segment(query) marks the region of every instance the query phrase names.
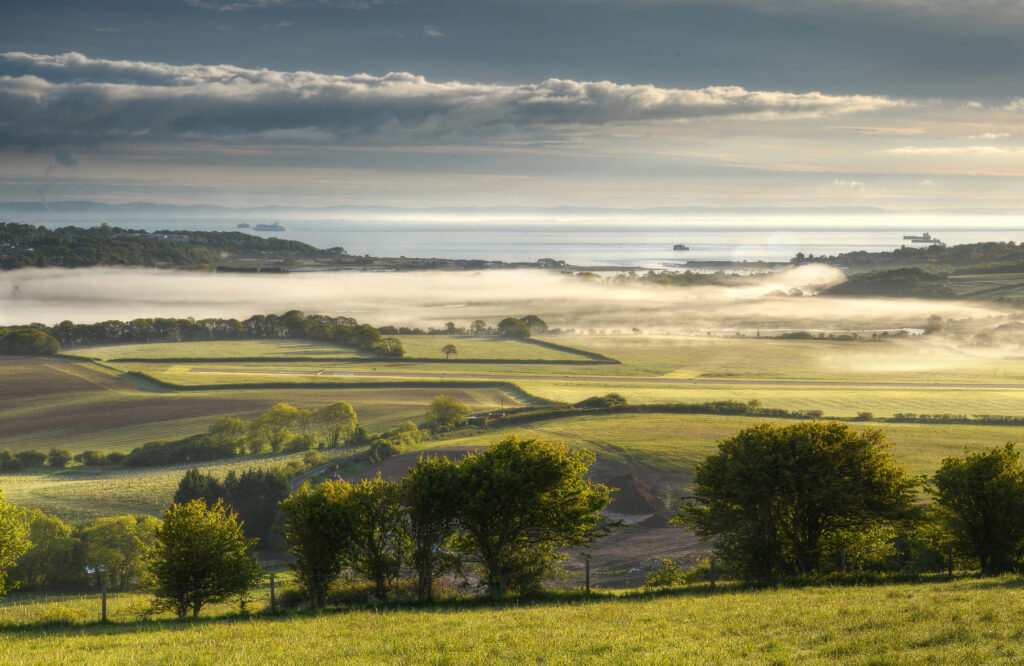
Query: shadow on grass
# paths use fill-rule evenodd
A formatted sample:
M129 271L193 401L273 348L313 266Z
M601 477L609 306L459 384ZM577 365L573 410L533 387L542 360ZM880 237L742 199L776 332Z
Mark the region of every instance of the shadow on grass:
M240 613L172 619L144 619L122 622L91 622L85 623L39 622L0 626L0 630L8 634L44 634L48 636L110 635L140 632L189 630L198 626L242 624L256 621L263 622L291 621L304 618L343 616L367 612L443 612L448 613L532 607L639 602L670 598L704 598L765 590L835 587L870 587L888 585L931 585L956 581L968 583L969 590L1024 589L1024 578L1018 575L1006 575L995 578L984 577L976 573L958 573L951 577L945 574L889 575L848 575L817 579L791 579L755 582L725 581L713 584L707 582L654 590L642 588L622 591L596 589L588 593L582 590L550 590L522 596L492 596L458 597L431 601L401 600L386 602L353 604L321 609L294 609Z

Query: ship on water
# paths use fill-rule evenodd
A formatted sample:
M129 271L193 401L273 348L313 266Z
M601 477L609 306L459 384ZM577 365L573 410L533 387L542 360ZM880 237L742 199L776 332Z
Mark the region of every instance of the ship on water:
M246 229L250 228L250 224L244 222L236 225L236 228L242 229Z
M686 251L690 249L687 245L683 244L676 244L672 247L674 251Z
M911 240L912 243L937 244L942 244L942 241L937 238L932 237L927 231L919 235L904 235L903 240Z
M286 227L278 223L273 223L269 224L261 223L262 224L257 224L252 228L256 231L285 231L288 229Z

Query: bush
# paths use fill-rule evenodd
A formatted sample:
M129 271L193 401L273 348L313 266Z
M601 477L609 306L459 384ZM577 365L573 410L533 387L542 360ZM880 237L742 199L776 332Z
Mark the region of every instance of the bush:
M658 567L647 572L645 580L644 587L649 590L659 588L670 587L683 584L686 580L686 575L685 571L678 561L672 558L662 558Z
M47 455L41 452L33 450L32 450L18 452L15 456L23 465L25 467L40 467L44 465L47 459Z
M51 468L62 468L66 467L68 463L72 461L73 457L70 451L66 449L52 448L48 454L47 463Z
M9 449L0 452L0 471L9 472L19 472L24 469L24 465Z
M578 408L605 408L624 407L628 404L626 399L618 393L610 393L603 396L596 396L585 399L573 405Z
M106 456L102 452L94 450L87 450L75 456L74 455L74 460L81 463L86 466L95 466L104 465L106 461Z

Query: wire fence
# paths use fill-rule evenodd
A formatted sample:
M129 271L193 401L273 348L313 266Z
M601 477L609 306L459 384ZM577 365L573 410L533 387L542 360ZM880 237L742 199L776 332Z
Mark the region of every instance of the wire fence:
M145 619L173 619L176 613L166 609L154 612L155 595L145 589L119 590L94 588L44 591L15 590L0 600L0 626L85 624L104 621L122 623L135 622ZM687 582L713 583L727 579L713 555L704 550L681 554L677 549L665 547L628 557L602 561L597 550L587 553L574 552L561 575L544 582L550 589L588 591L641 588L668 567L677 567L677 571L688 571ZM299 580L293 572L284 569L265 573L240 604L238 597L202 606L201 617L227 616L308 607L310 602ZM341 606L379 601L373 584L348 571L328 581L327 606ZM440 598L471 597L484 593L481 581L470 573L440 576L433 587ZM902 569L892 570L887 574L954 574L954 569L966 573L949 547L940 565L918 570L909 561ZM388 599L410 600L416 597L415 573L405 570L401 577L388 582ZM832 574L857 574L856 566L841 552L829 563ZM694 577L695 566L704 568ZM181 594L195 589L180 589Z

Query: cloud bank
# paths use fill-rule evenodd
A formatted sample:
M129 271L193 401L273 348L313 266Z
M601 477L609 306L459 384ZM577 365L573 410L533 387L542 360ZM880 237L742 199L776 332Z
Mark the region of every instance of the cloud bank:
M738 86L713 86L697 89L677 89L643 85L550 79L534 84L504 85L452 81L436 82L411 73L337 75L303 71L289 72L221 65L172 65L167 63L96 59L77 53L46 55L9 51L0 57L0 142L17 145L90 144L119 140L152 141L202 140L331 143L344 143L367 137L431 138L499 134L513 130L547 129L620 123L721 118L795 119L874 111L905 104L900 100L870 95L830 95L817 92L750 91Z

